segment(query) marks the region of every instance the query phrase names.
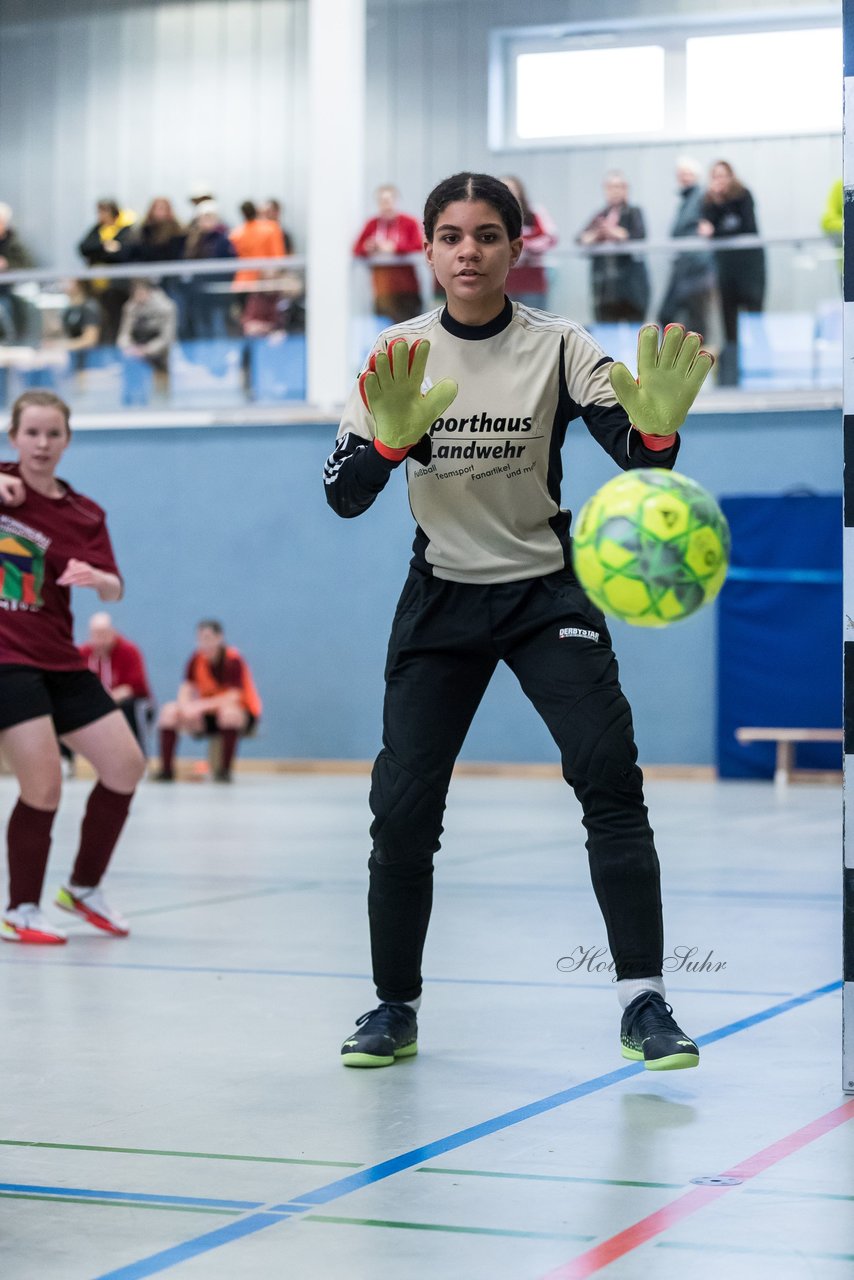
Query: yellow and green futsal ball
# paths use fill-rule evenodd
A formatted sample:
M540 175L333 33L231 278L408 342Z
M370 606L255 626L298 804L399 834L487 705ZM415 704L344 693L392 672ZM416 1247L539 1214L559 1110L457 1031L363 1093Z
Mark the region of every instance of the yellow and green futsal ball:
M690 616L716 597L725 579L729 563L730 537L727 521L713 497L692 479L663 468L626 471L602 486L581 509L573 535L573 563L577 577L590 599L605 613L637 626L662 627Z

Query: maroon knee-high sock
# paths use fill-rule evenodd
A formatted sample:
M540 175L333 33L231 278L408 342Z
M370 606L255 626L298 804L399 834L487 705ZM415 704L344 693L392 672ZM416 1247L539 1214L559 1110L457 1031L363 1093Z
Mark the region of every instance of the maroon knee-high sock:
M56 811L36 809L19 799L10 817L7 830L9 873L9 907L14 908L24 903L39 903L43 886L51 842L51 830Z
M79 887L96 887L104 875L128 814L133 795L120 793L110 790L99 781L91 792L82 824L79 850L71 876L72 883Z
M173 764L177 741L177 734L175 730L169 729L160 729L160 741L161 763L162 771L167 774L172 772Z
M221 753L220 772L224 774L229 774L236 752L239 733L234 729L223 729L220 734L221 738Z

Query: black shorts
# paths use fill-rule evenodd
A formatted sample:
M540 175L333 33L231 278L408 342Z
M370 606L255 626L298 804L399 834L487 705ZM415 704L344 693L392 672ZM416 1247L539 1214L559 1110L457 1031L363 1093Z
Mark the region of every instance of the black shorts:
M217 735L221 732L215 713L206 713L203 718L204 727L201 732L191 735L196 738L212 737ZM241 736L246 737L252 734L257 724L257 717L251 713L247 713L247 725L241 732Z
M117 710L116 704L96 675L88 670L55 671L19 664L0 663L0 732L26 721L47 715L52 717L57 735L61 736L81 728Z

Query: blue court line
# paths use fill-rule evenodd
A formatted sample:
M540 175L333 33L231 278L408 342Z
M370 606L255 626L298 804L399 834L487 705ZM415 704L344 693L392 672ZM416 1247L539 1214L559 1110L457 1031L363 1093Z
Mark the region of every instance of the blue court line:
M167 1250L161 1255L155 1255L138 1263L133 1263L96 1278L96 1280L131 1280L131 1278L149 1276L214 1249L287 1220L288 1215L264 1211L231 1222L225 1226ZM169 1255L169 1260L153 1265L157 1259Z
M89 1198L119 1202L148 1203L225 1208L244 1210L260 1208L264 1202L136 1193L106 1191L89 1189L8 1183L0 1183L0 1192L31 1193L61 1197Z
M99 1276L94 1280L140 1280L171 1268L189 1259L264 1229L288 1218L329 1203L453 1150L611 1086L646 1071L642 1063L633 1063L616 1070L510 1111L316 1188L260 1213L254 1214ZM696 1038L699 1046L713 1043L841 989L842 981L835 981Z
M38 958L31 960L0 956L0 964L33 968L56 967L79 967L102 970L123 970L149 972L172 972L225 975L312 978L360 981L372 984L372 975L356 973L287 969L128 963ZM601 990L611 984L603 982L593 983L553 980L516 980L459 978L427 976L424 980L427 985L452 985L539 988L555 988L567 990ZM667 991L681 993L771 997L788 996L790 992L780 991L682 987L668 984Z

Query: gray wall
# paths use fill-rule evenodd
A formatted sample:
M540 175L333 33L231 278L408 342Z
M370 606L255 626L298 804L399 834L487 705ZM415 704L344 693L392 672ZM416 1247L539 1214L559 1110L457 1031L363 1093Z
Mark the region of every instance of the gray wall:
M304 246L305 121L306 0L0 0L0 197L15 205L19 226L44 262L68 261L71 248L93 219L93 200L111 192L141 211L152 194L168 194L185 215L184 198L194 178L211 179L230 217L245 196L282 195L300 246ZM495 154L487 150L487 33L496 26L654 14L706 14L709 8L698 0L534 0L521 10L516 0L369 0L367 191L383 180L397 180L407 206L417 210L432 183L461 167L520 173L535 200L550 210L568 242L599 202L601 174L612 165L625 168L654 235L665 234L673 209L672 167L681 146L658 145ZM814 234L828 188L841 169L838 137L708 143L690 148L702 162L728 156L756 194L761 229L770 234ZM771 305L799 305L796 297L780 293L791 271L772 271ZM786 8L779 0L755 0L753 12ZM744 11L744 0L716 6ZM346 111L346 103L329 103L324 109Z
M77 242L94 221L94 201L110 195L142 215L153 195L169 195L180 218L188 216L186 197L196 179L213 183L227 221L238 222L237 206L243 199L276 196L286 201L285 223L304 224L306 73L306 5L303 0L154 0L144 3L113 0L46 0L33 4L0 0L0 197L13 205L19 232L44 264L72 262Z
M126 598L112 610L118 626L143 646L159 701L172 697L192 646L195 621L218 615L252 664L265 705L261 736L247 744L247 754L265 757L370 758L379 747L385 651L393 609L406 573L414 528L402 473L397 473L372 508L357 520L340 520L326 506L320 474L336 430L333 425L202 429L78 431L60 470L69 482L104 505L127 588ZM648 763L712 764L715 752L716 610L711 608L661 632L614 623L612 630L624 685L632 702L642 759ZM716 494L775 493L805 486L819 492L839 492L842 428L838 411L732 415L694 414L686 427L679 467ZM550 737L506 668L500 667L475 721L462 756L470 760L553 761L556 755ZM614 464L576 420L567 434L563 504L576 511L597 487L615 474ZM80 637L98 604L91 591L76 590L74 606ZM815 661L837 662L836 652L814 655ZM0 441L0 458L10 457L9 445Z

